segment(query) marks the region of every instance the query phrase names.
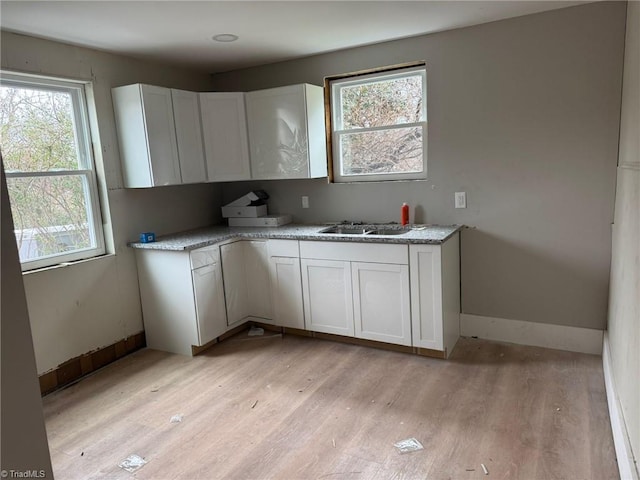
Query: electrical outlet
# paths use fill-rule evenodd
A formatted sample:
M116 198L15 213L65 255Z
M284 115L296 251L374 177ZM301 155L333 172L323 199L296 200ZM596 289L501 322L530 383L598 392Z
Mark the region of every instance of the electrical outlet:
M462 209L466 208L466 192L455 192L455 208L458 209Z
M309 197L307 196L302 196L301 199L302 204L302 208L305 208L303 209L309 208Z

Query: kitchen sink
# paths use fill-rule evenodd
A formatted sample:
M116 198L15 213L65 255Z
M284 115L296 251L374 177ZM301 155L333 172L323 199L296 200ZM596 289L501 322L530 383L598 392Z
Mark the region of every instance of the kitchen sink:
M396 229L377 229L370 232L370 234L375 235L401 235L411 230L407 228L398 228Z
M361 226L347 225L336 225L321 230L317 233L327 234L350 235L381 235L385 236L392 235L401 235L410 231L411 227L402 227L398 226L397 228L387 227L380 228L380 226L374 225L365 225Z
M321 230L317 233L335 234L350 235L365 235L371 233L371 229L361 226L356 227L350 226L333 226L328 228Z

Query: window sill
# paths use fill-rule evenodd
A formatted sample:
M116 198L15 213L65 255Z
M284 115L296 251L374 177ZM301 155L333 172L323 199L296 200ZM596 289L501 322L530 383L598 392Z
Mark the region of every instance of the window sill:
M105 260L112 257L117 256L113 253L108 253L84 259L61 263L49 266L37 268L30 270L24 271L22 272L23 276L51 271L74 266L81 264L98 261Z
M333 181L329 184L336 185L356 185L379 184L399 183L422 182L426 182L430 180L426 178L421 179L388 179L382 180L360 181Z

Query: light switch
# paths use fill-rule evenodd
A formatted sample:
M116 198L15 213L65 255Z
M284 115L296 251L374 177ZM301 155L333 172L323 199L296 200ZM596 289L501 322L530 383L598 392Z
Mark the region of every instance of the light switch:
M458 209L462 209L466 208L466 192L455 192L455 208Z
M302 203L302 208L309 208L309 197L307 196L303 196L301 197Z

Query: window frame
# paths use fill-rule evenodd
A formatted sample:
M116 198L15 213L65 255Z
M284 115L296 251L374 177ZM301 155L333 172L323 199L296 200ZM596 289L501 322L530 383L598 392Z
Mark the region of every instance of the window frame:
M425 62L413 62L414 63L379 68L333 76L325 78L325 111L328 159L329 181L335 183L360 183L411 180L427 180L427 160L428 140L427 117L427 71ZM395 78L401 78L415 75L418 72L422 79L423 98L422 107L423 121L366 128L348 129L342 129L340 116L341 110L339 91L342 87L374 83ZM354 175L342 175L342 159L340 149L340 137L345 134L364 133L414 127L421 127L423 143L421 172L364 174Z
M72 100L73 120L77 145L78 169L71 170L61 169L46 171L15 171L4 169L8 183L11 178L28 178L67 177L76 176L82 179L89 234L92 246L67 252L48 255L31 260L21 261L22 272L88 259L106 254L105 235L102 216L93 149L92 133L87 101L87 89L91 83L87 81L65 79L6 71L0 69L0 86L37 89L48 91L69 93Z

